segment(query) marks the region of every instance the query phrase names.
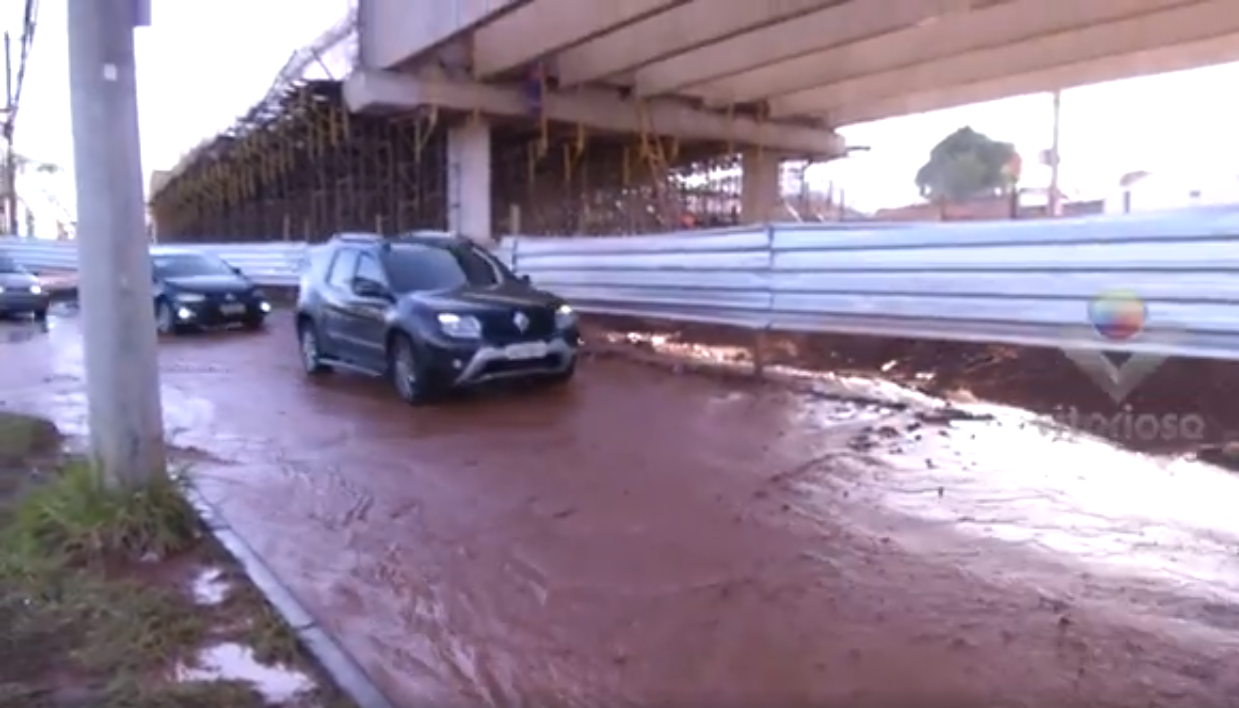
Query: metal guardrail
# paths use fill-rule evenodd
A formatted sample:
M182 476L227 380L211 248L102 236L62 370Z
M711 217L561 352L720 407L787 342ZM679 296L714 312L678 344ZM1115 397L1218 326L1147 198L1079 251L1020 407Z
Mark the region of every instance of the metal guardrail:
M1239 359L1239 211L1206 210L1176 214L1098 217L1037 221L918 224L780 224L640 237L574 238L508 237L495 252L515 269L569 300L583 312L726 324L760 330L823 332L1080 348L1231 359ZM203 245L266 285L293 285L306 252L305 244ZM1133 294L1143 301L1145 317L1142 333L1126 339L1103 339L1090 322L1090 309L1100 295L1116 292ZM0 239L0 251L35 269L72 269L77 265L73 245Z
M295 286L298 281L301 263L306 251L306 245L300 241L250 244L218 244L192 245L194 249L216 254L242 270L260 284L271 286ZM37 273L77 271L77 248L75 242L5 237L0 237L0 255L9 257Z

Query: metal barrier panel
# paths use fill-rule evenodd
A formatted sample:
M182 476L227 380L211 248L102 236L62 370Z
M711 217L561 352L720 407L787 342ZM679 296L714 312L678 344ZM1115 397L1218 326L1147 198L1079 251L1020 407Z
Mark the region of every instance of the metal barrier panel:
M496 256L541 287L559 293L584 312L716 323L751 328L1086 348L1239 360L1239 213L1234 209L1034 221L904 224L851 222L843 224L779 224L639 237L575 238L506 237L494 251ZM305 243L187 245L219 255L265 286L295 286L309 254ZM0 238L0 252L35 270L75 270L74 243ZM1107 294L1125 297L1143 326L1137 336L1105 339L1094 326L1096 300Z
M51 271L77 271L77 251L76 244L72 242L55 241L9 237L0 237L0 256L7 257L36 272Z
M300 263L306 252L306 244L299 242L287 243L245 244L207 244L191 246L195 250L213 253L239 268L260 284L274 286L291 286L297 283ZM35 272L56 271L75 271L77 267L77 248L75 242L26 239L0 238L0 255L9 257Z
M765 226L710 232L691 232L653 236L594 238L518 238L514 258L518 272L529 276L535 284L564 296L581 311L727 324L748 327L765 327L770 307L768 272L770 232Z
M1223 214L1205 220L1164 218L1152 224L1147 219L1113 220L1086 219L1049 222L973 223L877 234L826 234L805 226L779 226L773 239L771 324L775 329L873 334L891 336L1162 353L1229 358L1239 357L1239 241L1239 217ZM1143 306L1143 327L1138 336L1107 339L1099 334L1092 309L1107 296L1133 300Z

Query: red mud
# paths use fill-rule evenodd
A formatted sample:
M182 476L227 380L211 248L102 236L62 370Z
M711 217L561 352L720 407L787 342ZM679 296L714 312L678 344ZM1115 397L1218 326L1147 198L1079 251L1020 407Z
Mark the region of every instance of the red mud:
M1140 441L1129 435L1115 435L1115 441L1125 446L1152 452L1200 452L1202 457L1227 466L1239 465L1239 364L1214 360L1174 359L1165 362L1118 406L1091 379L1055 349L828 335L778 334L768 336L764 350L768 365L812 372L877 376L947 399L990 401L1065 419L1065 411L1074 410L1105 415L1196 415L1205 421L1203 440ZM754 333L716 325L690 325L619 318L591 318L591 338L612 348L630 348L646 354L657 353L671 360L719 361L744 365L745 372L752 370ZM1091 431L1106 436L1106 429Z
M1023 420L965 414L891 387L806 394L778 386L670 373L615 358L589 360L568 390L495 392L420 410L402 406L384 384L341 374L309 382L300 373L290 326L278 317L268 332L178 339L162 343L161 366L168 428L175 444L210 452L194 473L231 522L399 705L598 706L789 704L828 706L1029 706L1233 708L1239 692L1239 583L1235 583L1236 479L1204 466L1169 466L1091 443L1050 436ZM9 405L46 411L71 432L85 420L75 323L59 319L46 336L1 346L0 393ZM878 365L891 353L871 345L864 361Z

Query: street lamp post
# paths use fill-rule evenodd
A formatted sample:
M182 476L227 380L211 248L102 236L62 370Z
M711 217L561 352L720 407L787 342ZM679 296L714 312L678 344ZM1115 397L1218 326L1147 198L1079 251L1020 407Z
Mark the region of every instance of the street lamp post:
M1062 215L1062 207L1059 183L1060 143L1061 90L1055 90L1052 95L1052 137L1051 146L1048 152L1048 160L1050 171L1049 192L1047 201L1049 216L1058 217Z

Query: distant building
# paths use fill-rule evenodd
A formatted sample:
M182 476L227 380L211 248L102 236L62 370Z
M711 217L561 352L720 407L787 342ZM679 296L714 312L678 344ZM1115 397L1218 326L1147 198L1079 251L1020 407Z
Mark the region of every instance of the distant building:
M1106 198L1104 212L1108 214L1120 214L1147 211L1157 211L1202 206L1239 205L1239 175L1209 174L1198 172L1185 173L1137 171L1124 175L1114 193Z
M959 202L934 203L922 202L901 207L878 210L872 218L879 221L953 221L1023 219L1048 218L1048 191L1043 188L1029 188L1020 191L1017 202L1007 195ZM1103 208L1102 200L1071 200L1068 195L1060 192L1063 216L1081 216L1101 213Z

